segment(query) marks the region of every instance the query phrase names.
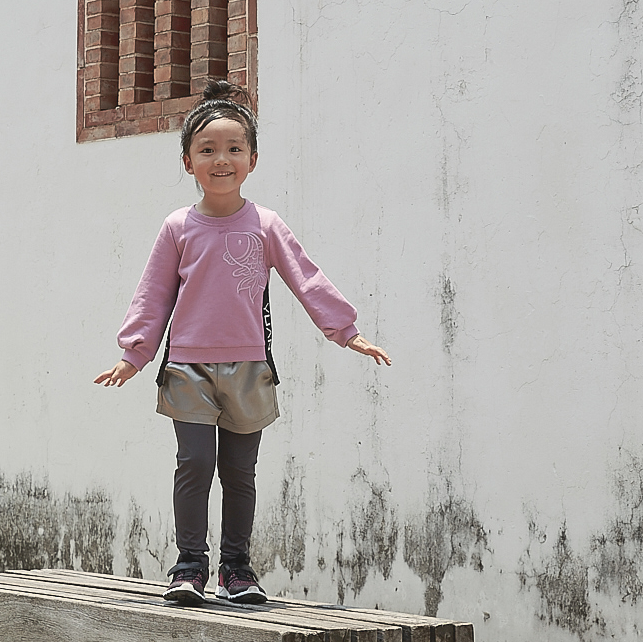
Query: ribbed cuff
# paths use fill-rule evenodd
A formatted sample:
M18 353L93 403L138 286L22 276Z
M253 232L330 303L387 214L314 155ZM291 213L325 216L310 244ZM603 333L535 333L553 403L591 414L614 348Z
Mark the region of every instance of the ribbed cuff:
M129 349L125 349L122 359L130 363L140 372L144 367L144 366L150 361L137 351Z
M350 339L359 334L358 328L354 324L350 326L339 331L338 336L334 339L341 347L345 347Z

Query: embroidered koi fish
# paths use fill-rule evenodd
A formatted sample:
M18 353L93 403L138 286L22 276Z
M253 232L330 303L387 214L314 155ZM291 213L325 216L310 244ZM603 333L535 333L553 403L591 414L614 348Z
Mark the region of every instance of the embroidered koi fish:
M228 264L237 268L233 271L232 276L240 279L237 288L238 294L247 289L250 298L253 303L256 296L266 288L268 277L264 262L263 245L261 239L253 233L247 232L228 232L225 239L226 251L222 257Z

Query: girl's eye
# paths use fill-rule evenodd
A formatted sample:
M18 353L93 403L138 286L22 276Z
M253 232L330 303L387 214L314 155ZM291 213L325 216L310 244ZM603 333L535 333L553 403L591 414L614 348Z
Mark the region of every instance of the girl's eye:
M233 147L229 150L232 152L241 152L242 150L238 147Z
M213 149L211 148L203 148L201 151L201 153L206 153L204 154L212 153L213 151Z

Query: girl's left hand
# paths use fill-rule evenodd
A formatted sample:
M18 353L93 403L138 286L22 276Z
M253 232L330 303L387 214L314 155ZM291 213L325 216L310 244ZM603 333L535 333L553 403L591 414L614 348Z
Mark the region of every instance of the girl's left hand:
M382 361L387 365L390 366L392 362L386 352L381 348L372 344L363 337L358 334L351 338L347 343L347 347L351 348L351 349L366 355L373 357L378 365L381 365Z

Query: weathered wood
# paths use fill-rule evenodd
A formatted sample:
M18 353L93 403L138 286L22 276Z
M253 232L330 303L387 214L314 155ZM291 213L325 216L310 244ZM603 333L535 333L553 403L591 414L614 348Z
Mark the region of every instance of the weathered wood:
M94 603L58 596L48 596L0 590L0 629L5 640L17 642L161 642L172 640L207 642L301 642L321 642L325 639L322 631L316 632L275 627L265 623L259 625L249 622L242 624L228 621L214 622L195 618L191 615L157 607L159 612L152 614L126 607Z
M271 599L267 605L234 605L226 601L216 599L213 593L207 590L206 594L209 598L207 607L230 613L231 617L248 617L255 619L325 629L333 641L335 631L351 630L352 642L402 642L403 636L402 628L379 619L351 617L349 611L331 609L322 611L314 608L308 608L305 602L292 604L287 601ZM136 580L132 578L118 578L111 576L94 575L71 571L45 570L41 571L9 571L8 574L19 582L28 583L34 581L35 572L39 581L57 585L62 582L67 584L72 592L77 592L81 586L84 592L99 588L119 591L125 600L128 593L138 596L147 595L158 601L158 596L165 590L165 585L155 582ZM0 573L0 585L3 577Z
M473 642L473 628L471 624L413 615L272 597L265 605L236 605L216 598L213 592L206 591L207 603L199 608L188 608L163 601L160 597L166 584L143 579L109 576L62 569L33 570L0 572L0 627L25 626L34 603L40 605L40 614L46 621L34 630L45 628L40 636L11 637L11 641L48 642L103 642L127 642L131 639L159 642L173 639L172 632L182 631L180 639L206 641L233 640L259 642L278 640L287 642ZM67 635L56 637L65 620L53 615L56 599L66 606L62 611L68 619L79 608L72 630L79 630L78 637ZM129 615L132 619L131 637L118 637ZM109 620L109 631L93 631L104 618ZM156 628L146 628L146 620L155 621ZM24 602L22 608L14 609L15 600ZM8 607L11 611L9 620L14 624L6 623ZM167 627L158 624L168 618Z
M226 601L216 600L198 609L188 609L195 617L203 619L215 614L222 618L230 617L232 621L239 620L259 622L267 622L272 624L317 630L324 630L324 642L378 642L378 628L372 627L365 629L359 626L347 627L346 623L321 614L317 617L313 614L302 615L277 606L257 606L253 608L228 605ZM0 590L14 586L19 590L31 593L50 595L60 595L90 601L96 601L114 605L123 604L134 606L139 610L147 611L149 606L158 607L158 592L154 599L147 596L140 597L132 593L118 593L114 597L114 591L88 586L82 587L83 595L79 596L79 586L58 583L51 581L44 582L28 577L12 577L6 581L0 573ZM398 632L398 636L389 638L401 642L402 638L401 629L390 627L381 630L384 634L390 630ZM184 608L177 605L162 601L162 608ZM382 635L382 640L388 639Z

